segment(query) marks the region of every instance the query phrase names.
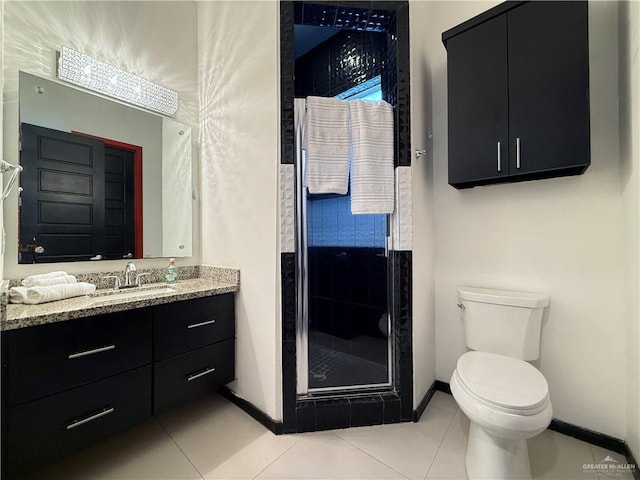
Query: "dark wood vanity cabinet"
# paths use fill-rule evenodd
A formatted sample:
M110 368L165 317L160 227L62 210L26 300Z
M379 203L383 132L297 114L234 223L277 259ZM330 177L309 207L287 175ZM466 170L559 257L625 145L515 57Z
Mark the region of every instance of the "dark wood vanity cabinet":
M457 189L480 185L582 174L590 164L590 129L588 23L588 2L533 2L506 2L442 34L447 51L448 115L449 128L448 149L449 183Z
M234 293L168 304L18 329L2 332L2 478L16 478L114 433L130 428L157 413L206 391L212 391L235 378L235 342Z

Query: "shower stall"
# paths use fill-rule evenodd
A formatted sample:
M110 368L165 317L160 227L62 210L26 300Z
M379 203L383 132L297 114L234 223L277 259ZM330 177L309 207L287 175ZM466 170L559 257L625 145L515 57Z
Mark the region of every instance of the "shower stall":
M409 6L407 1L387 2L321 2L281 0L281 163L280 167L281 201L282 381L283 431L289 433L408 421L413 420L413 354L411 218L410 86L409 64ZM392 215L351 215L349 195L310 195L304 187L305 158L300 148L300 129L305 113L304 99L310 96L383 99L394 108L394 159L397 207Z
M305 99L295 99L296 144L297 256L298 285L297 344L297 393L301 396L367 390L391 387L392 383L389 300L388 273L390 242L388 216L384 214L352 215L350 209L350 191L345 195L312 195L304 185L306 158L301 146ZM355 94L342 95L346 100L360 98L380 99L379 79L376 84Z

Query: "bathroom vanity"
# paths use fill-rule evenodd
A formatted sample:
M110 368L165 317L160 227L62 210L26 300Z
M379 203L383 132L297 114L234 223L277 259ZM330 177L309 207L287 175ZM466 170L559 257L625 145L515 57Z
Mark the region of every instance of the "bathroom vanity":
M12 478L42 466L114 433L128 428L174 406L234 380L235 348L234 292L238 289L237 283L192 279L182 281L154 297L146 296L81 297L40 305L10 305L2 329L2 404L3 478Z

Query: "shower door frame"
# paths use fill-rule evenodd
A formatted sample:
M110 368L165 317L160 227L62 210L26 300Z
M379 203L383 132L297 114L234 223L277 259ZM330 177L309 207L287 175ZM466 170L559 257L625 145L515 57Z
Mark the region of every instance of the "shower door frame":
M305 112L305 99L295 98L294 106L295 142L294 140L295 157L296 235L296 274L297 296L296 335L296 359L297 373L296 392L299 398L309 398L315 395L346 393L352 393L360 391L385 390L391 390L394 384L393 369L393 341L391 314L390 310L393 304L391 266L389 254L392 239L389 228L391 220L390 215L386 215L385 256L386 260L386 283L387 299L386 303L387 331L387 382L314 388L309 388L309 285L307 211L307 192L304 183L306 164L306 156L302 148L302 120L298 117Z

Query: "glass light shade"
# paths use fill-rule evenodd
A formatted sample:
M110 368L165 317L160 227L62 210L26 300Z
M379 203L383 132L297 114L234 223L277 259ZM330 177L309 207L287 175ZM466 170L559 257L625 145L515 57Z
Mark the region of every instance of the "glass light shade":
M178 97L177 92L150 81L72 49L62 46L58 61L58 77L62 80L135 105L167 115L174 115L178 108Z

